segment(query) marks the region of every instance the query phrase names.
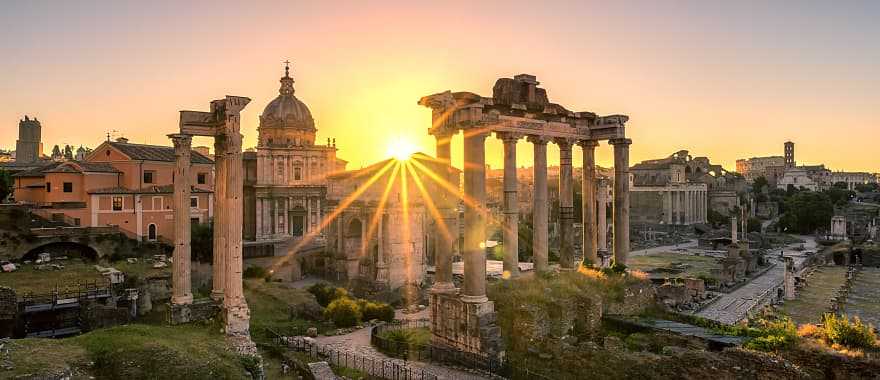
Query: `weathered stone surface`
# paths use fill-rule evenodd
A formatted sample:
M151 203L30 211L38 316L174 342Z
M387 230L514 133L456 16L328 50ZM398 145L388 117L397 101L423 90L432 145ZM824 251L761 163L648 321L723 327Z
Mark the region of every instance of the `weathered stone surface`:
M624 346L623 341L619 338L615 336L608 336L604 338L603 345L605 349L615 351L619 351L624 350Z
M169 323L173 325L183 324L198 321L208 320L215 317L219 313L220 308L213 300L207 299L194 300L192 304L170 304L169 309Z
M314 380L335 380L340 379L333 372L330 366L327 362L315 362L313 363L309 363L308 366L312 376L313 376Z

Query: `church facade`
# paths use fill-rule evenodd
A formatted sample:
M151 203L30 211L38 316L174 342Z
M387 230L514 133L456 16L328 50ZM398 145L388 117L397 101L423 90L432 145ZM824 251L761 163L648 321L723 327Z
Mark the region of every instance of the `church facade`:
M245 187L244 192L244 247L246 257L285 255L292 244L309 234L318 235L315 240L320 241L323 234L319 229L325 216L328 175L345 169L346 162L336 157L335 141L328 139L326 145L318 145L315 123L307 106L294 95L294 80L289 75L289 68L285 68L285 75L280 80L279 95L266 106L260 117L258 129L258 142L255 151L244 152Z

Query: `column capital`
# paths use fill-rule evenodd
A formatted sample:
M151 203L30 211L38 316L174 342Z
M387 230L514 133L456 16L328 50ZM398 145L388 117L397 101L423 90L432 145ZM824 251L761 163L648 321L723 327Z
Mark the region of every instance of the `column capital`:
M632 140L628 138L618 138L616 139L611 139L609 140L609 144L614 145L628 146L632 144Z
M490 135L491 131L481 128L473 128L469 129L466 129L462 131L464 139L485 139Z
M505 144L512 143L514 144L518 142L518 140L522 138L523 134L512 132L496 132L495 134L498 139L502 140Z
M443 128L433 128L428 131L430 135L434 136L438 139L444 139L444 138L448 139L457 134L458 130L457 129Z
M170 134L166 136L171 138L175 148L182 147L187 147L191 146L192 139L192 135L182 134Z
M577 141L573 138L565 137L555 137L557 138L553 138L553 142L561 148L559 149L571 149L572 145Z
M585 149L590 148L594 148L598 146L599 145L598 141L594 140L578 140L576 144Z
M547 136L539 135L528 135L527 137L527 141L537 145L544 145L548 144L551 140L551 137Z

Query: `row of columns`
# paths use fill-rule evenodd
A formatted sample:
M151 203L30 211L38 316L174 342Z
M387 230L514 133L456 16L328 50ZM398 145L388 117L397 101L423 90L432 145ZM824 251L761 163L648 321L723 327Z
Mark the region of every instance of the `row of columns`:
M664 208L665 220L666 224L687 225L697 223L703 223L707 222L708 202L707 190L703 189L671 189L665 194L664 201Z
M268 198L262 197L257 197L255 203L255 219L256 223L255 234L257 240L276 238L283 235L288 236L293 236L292 224L290 221L290 205L293 204L293 198L285 197ZM315 199L306 197L305 218L303 221L303 233L304 235L311 231L313 226L320 225L323 215L320 198Z
M215 157L213 237L213 279L211 297L218 302L222 300L225 313L227 335L247 335L249 330L249 311L244 297L242 280L243 262L242 251L243 175L241 142L243 137L240 133L239 109L226 108L222 133L214 137ZM173 258L172 287L172 305L187 305L193 302L191 278L191 227L189 215L191 152L192 136L187 134L172 134L176 162L175 169L174 196L175 246ZM212 104L212 109L219 105Z
M563 269L574 269L578 266L574 259L574 230L572 147L575 142L583 148L584 172L581 185L584 194L583 211L584 219L583 243L585 259L592 263L598 263L598 252L606 250L605 227L605 193L596 194L597 182L595 171L595 149L597 141L529 135L526 139L534 145L533 236L533 258L536 272L548 271L548 224L549 220L547 186L547 145L551 140L560 147L559 201L560 205L560 264ZM485 204L485 140L489 133L481 130L464 130L464 193L462 197L465 203L463 260L465 273L462 299L466 302L486 302L486 260L485 251L487 210ZM516 144L523 135L509 132L497 132L496 136L503 141L504 149L504 218L503 222L504 270L511 276L518 276L518 228L519 218L516 169ZM614 230L614 262L625 264L629 248L629 147L631 139L615 139L610 141L614 148L615 165L613 226ZM439 237L436 249L436 273L434 291L454 291L452 283L453 238L457 235L451 226L457 200L452 194L442 194L438 202L444 223L451 233ZM437 134L437 158L444 163L450 163L451 133ZM451 180L449 171L444 179ZM596 202L603 206L597 209Z

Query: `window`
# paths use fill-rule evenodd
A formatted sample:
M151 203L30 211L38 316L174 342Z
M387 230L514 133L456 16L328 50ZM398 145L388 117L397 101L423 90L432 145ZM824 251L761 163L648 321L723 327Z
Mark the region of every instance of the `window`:
M301 168L299 167L295 167L294 170L294 180L301 180Z
M148 229L148 234L147 239L151 241L153 241L157 240L157 228L156 224L149 224Z
M190 198L190 207L193 208L198 208L198 197L196 196L194 196Z
M68 193L74 192L73 191L73 186L72 182L63 182L63 192Z
M206 173L198 173L197 176L197 183L200 184L205 184L206 182Z
M143 174L143 183L148 184L152 184L154 180L154 176L155 172L153 171L144 171Z
M121 211L123 208L123 198L121 197L116 196L112 197L112 210L115 211Z
M197 217L193 217L195 218L190 218L191 225L197 225L201 224L201 222L199 218Z
M46 192L51 192L51 182L46 182L45 186L46 188Z

